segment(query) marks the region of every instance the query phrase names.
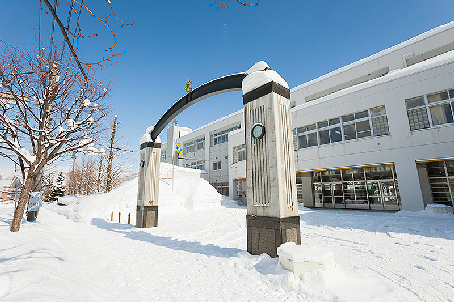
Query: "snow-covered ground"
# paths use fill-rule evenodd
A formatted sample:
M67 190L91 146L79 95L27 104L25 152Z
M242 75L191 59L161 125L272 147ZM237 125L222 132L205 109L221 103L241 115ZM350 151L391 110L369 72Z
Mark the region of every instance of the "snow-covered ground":
M136 178L110 193L83 197L66 197L60 200L68 204L65 208L51 203L42 208L36 222L23 222L19 233L8 232L13 213L13 204L0 204L0 301L423 301L454 301L454 216L450 214L436 214L430 211L389 213L354 211L300 209L302 245L319 245L334 253L337 268L330 271L315 271L305 274L303 279L294 278L292 272L283 269L277 260L266 255L254 256L246 253L246 209L221 196L205 181L192 178L180 178L175 181L176 193L172 192L168 178L160 182L159 227L149 229L134 228L137 187ZM131 225L127 224L127 213L131 213ZM109 221L114 211L114 222ZM121 223L117 222L121 210Z

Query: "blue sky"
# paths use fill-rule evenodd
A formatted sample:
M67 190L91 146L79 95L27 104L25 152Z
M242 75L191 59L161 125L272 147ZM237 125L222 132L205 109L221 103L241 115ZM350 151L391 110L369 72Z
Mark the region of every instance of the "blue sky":
M229 0L229 8L217 10L210 0L144 1L110 0L119 18L135 25L119 28L119 23L112 22L118 41L114 51L128 51L119 57L116 64L97 72L97 79L112 80L113 88L110 101L112 113L120 116L126 139L134 150L138 151L138 142L147 127L155 124L164 112L185 93L184 86L189 77L196 87L214 78L246 70L257 61L264 60L286 80L291 88L399 43L438 26L453 21L454 1L450 0L433 1L385 0L376 1L292 0L261 0L258 7L244 7L233 0ZM12 45L34 42L39 25L39 0L13 1L0 0L0 39ZM242 108L241 92L231 92L206 99L191 107L177 117L178 124L194 129L216 119ZM97 32L98 36L82 43L80 50L82 61L98 60L113 41L109 32L87 17L82 20L82 29L87 33ZM49 35L52 19L41 11L41 31L44 38ZM84 1L101 15L105 14L104 1ZM60 16L67 15L60 9ZM0 165L7 164L1 159Z

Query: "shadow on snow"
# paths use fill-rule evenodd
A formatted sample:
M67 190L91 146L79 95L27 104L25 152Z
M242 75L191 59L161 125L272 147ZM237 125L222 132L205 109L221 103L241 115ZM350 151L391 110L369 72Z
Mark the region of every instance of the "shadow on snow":
M232 248L223 248L212 244L202 245L201 243L175 239L168 237L153 235L144 231L134 231L130 232L126 230L137 229L132 225L127 225L114 223L110 223L100 218L92 218L91 224L99 228L123 234L126 237L130 239L151 243L155 245L164 247L175 250L178 250L210 256L222 257L226 258L237 257L238 253L245 252L244 250Z

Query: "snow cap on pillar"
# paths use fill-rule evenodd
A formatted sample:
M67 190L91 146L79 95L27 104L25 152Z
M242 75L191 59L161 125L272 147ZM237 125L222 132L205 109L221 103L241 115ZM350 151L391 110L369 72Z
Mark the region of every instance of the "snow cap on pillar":
M258 61L260 62L255 63L252 67L245 72L247 75L242 82L242 90L244 95L253 90L260 87L265 84L269 82L273 82L277 83L286 88L289 89L287 82L275 71L271 70L267 63L263 61Z
M151 138L151 132L153 131L154 127L155 126L151 126L146 129L146 133L142 135L142 136L139 143L141 146L144 143L153 142L153 140ZM155 143L161 143L161 140L159 136L158 136L154 142Z

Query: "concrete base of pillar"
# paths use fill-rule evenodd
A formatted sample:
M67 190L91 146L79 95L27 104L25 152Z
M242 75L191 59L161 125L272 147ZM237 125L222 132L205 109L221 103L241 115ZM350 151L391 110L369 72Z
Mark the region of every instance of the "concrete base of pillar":
M143 209L139 206L137 207L136 218L136 227L139 228L146 228L157 227L158 225L158 206L144 206Z
M247 251L252 254L255 255L266 253L272 257L277 257L277 248L283 243L290 242L294 242L298 245L301 245L300 224L300 216L294 216L283 218L247 215L246 217L247 221Z

